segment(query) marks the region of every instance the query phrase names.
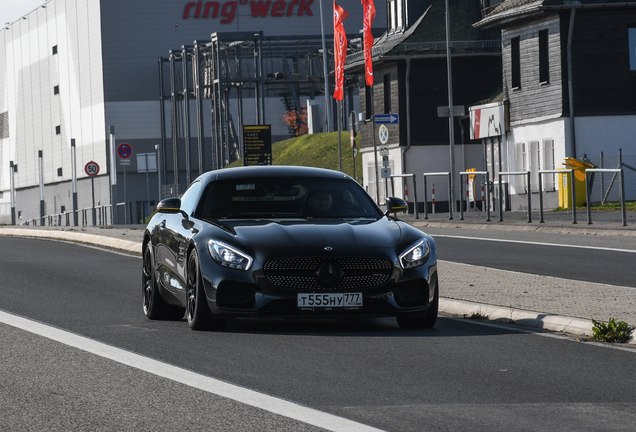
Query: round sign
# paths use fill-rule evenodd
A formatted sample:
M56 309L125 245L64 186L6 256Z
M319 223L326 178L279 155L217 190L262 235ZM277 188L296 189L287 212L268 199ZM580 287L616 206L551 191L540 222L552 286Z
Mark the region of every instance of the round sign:
M381 125L379 129L379 137L382 144L386 144L389 138L389 133L388 129L385 125Z
M92 177L92 176L96 176L99 172L99 166L96 162L90 161L85 166L85 170L86 174Z
M117 148L117 152L120 158L125 159L127 159L131 157L133 152L132 147L130 144L124 142L120 144Z

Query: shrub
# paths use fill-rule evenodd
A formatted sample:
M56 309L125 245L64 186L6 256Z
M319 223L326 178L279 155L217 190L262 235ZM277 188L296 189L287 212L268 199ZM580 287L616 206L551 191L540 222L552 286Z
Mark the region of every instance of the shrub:
M594 326L593 331L594 334L593 339L607 342L627 343L632 339L631 335L635 328L622 321L616 322L614 318L610 318L609 323L605 323L594 320L592 320Z

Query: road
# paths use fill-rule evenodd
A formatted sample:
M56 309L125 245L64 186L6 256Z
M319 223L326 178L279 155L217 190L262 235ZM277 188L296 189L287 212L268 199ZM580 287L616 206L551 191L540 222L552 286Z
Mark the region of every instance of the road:
M0 323L2 346L0 368L0 430L312 430L348 430L365 425L390 431L452 430L497 431L524 430L636 430L636 376L633 372L636 351L575 341L571 338L524 332L517 329L443 316L434 330L400 330L392 319L305 322L280 320L262 321L246 320L230 322L226 333L191 332L184 321L150 322L141 313L140 258L61 242L0 237L0 310L6 315L28 318L37 334ZM510 242L504 250L494 248L483 254L527 255L528 244ZM438 244L449 250L472 248L473 241L439 237ZM41 335L58 332L75 344L56 342ZM563 252L554 246L533 252L542 256ZM617 256L600 254L599 265L615 260ZM264 394L274 398L256 407L254 401ZM234 390L222 397L218 394L225 382ZM445 259L461 259L439 248ZM298 415L294 414L289 402L300 405ZM245 397L245 389L258 391ZM308 413L301 410L307 407L318 411ZM474 248L485 248L483 240Z

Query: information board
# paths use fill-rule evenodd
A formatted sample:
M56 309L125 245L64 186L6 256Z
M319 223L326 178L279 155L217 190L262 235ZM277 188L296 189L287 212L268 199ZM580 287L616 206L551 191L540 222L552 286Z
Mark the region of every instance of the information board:
M243 141L244 155L243 162L244 166L259 165L272 165L272 150L271 125L243 125Z

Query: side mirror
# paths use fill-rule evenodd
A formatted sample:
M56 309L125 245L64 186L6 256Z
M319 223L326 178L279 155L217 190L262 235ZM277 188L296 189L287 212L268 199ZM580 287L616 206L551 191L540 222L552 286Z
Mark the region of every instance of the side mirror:
M387 197L385 202L387 211L386 209L385 215L387 215L387 217L389 213L407 212L408 208L408 205L405 200L395 197Z
M160 202L157 207L157 212L161 213L174 214L181 212L180 205L181 207L181 202L180 198L174 197L170 197L172 198L167 198L161 201Z

